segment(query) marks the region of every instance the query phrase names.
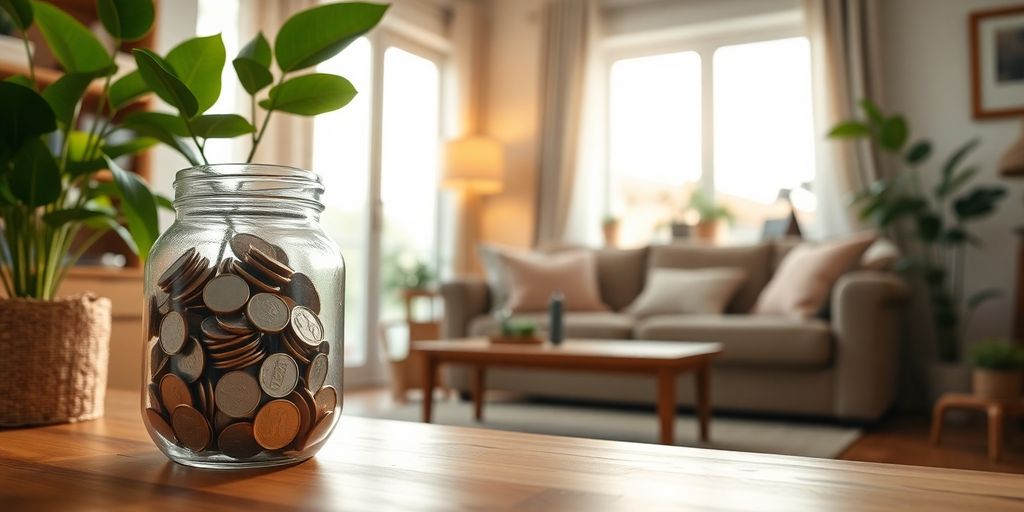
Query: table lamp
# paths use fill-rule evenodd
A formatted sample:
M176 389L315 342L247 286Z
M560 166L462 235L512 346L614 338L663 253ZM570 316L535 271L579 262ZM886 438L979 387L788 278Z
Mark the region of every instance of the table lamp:
M443 186L460 193L461 198L458 260L455 269L462 272L475 272L479 267L474 256L474 245L478 239L479 196L499 193L502 188L504 173L504 150L502 144L493 138L481 135L471 135L449 141L444 148L444 170L442 182Z

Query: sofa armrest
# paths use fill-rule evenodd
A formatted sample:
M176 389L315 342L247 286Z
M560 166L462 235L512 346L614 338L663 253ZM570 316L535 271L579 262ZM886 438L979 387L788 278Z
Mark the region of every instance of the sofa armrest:
M903 316L903 306L909 296L909 288L903 280L893 273L873 271L855 271L842 276L832 290L832 327L836 337L835 371L835 413L837 417L858 420L875 420L885 413L895 400Z
M444 302L444 315L441 333L443 338L457 338L467 336L469 323L474 318L489 311L490 307L490 295L488 285L482 280L464 279L443 283L439 289Z

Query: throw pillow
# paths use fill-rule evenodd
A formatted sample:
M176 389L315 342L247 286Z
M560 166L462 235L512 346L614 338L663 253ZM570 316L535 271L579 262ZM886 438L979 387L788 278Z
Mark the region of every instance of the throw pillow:
M874 234L861 233L840 239L816 244L803 243L790 251L780 263L774 275L760 295L754 309L755 314L790 316L805 318L812 317L821 311L827 300L832 287L841 275L857 265L863 254L876 238Z
M607 306L601 302L597 280L596 263L593 252L585 250L548 255L507 252L499 253L508 290L508 299L504 306L514 313L547 311L550 296L555 292L561 292L564 297L564 310L569 311L607 311Z
M642 292L626 311L640 317L664 314L722 314L733 297L746 278L746 273L740 269L731 268L676 269L654 268L649 271L646 284Z

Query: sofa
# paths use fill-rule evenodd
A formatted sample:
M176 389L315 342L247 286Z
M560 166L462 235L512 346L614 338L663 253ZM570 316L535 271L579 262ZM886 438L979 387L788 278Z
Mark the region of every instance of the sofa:
M716 410L832 418L843 421L868 422L878 419L894 403L903 306L909 290L900 277L877 263L865 262L842 275L831 289L828 303L822 313L810 319L749 314L782 258L797 243L789 240L747 246L725 247L678 244L652 246L638 249L594 249L601 298L609 312L567 312L563 324L567 338L661 341L713 341L723 344L723 353L714 361L711 377L712 404ZM693 269L712 266L741 268L747 276L722 315L675 315L635 318L624 311L643 290L648 268L676 268ZM502 389L540 397L616 403L653 404L656 396L654 379L642 376L494 367L487 374L487 389ZM441 334L446 338L480 337L495 333L500 324L492 312L494 290L482 279L462 279L442 284L441 291L446 305ZM446 369L449 386L459 390L470 389L469 368L453 366ZM676 384L679 406L693 404L694 380L685 376ZM544 312L513 316L546 328L547 316Z

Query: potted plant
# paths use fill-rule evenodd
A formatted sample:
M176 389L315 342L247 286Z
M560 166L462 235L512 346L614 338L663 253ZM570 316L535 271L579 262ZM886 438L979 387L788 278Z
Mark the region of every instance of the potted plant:
M330 58L377 24L388 6L362 3L321 5L295 15L282 26L272 46L260 33L231 61L240 82L251 97L251 116L205 113L221 94L221 72L227 59L220 35L188 39L161 56L145 48L132 49L137 69L114 81L116 51L124 43L138 40L151 30L155 10L151 0L97 1L97 17L114 42L109 52L88 28L52 4L25 0L6 0L0 3L21 33L30 65L26 75L11 76L0 83L0 217L4 223L0 252L0 280L8 298L0 303L0 345L3 349L3 366L13 370L0 380L0 425L44 423L85 419L101 416L110 322L110 301L93 297L56 298L57 290L69 267L105 232L115 232L144 260L160 232L157 219L157 206L169 207L169 201L152 193L141 178L120 168L114 160L162 143L180 153L191 165L206 164L205 145L210 139L246 137L251 141L250 162L273 114L315 115L341 108L357 94L351 83L337 75L301 72ZM44 86L37 78L26 32L36 26L64 71L58 79ZM122 112L132 101L153 93L176 110L176 114L153 112ZM80 128L85 92L99 89L91 125ZM271 71L276 60L278 75Z
M703 241L714 241L717 237L718 226L722 220L732 222L734 218L733 214L727 207L717 204L711 196L702 190L697 189L691 195L687 209L692 210L697 216L697 222L694 228L694 234L697 239Z
M619 218L610 214L606 214L602 220L602 233L605 246L610 247L614 247L617 245L618 237L618 233L620 222Z
M997 400L1011 400L1020 396L1022 387L1022 375L1021 370L1024 366L1024 351L1018 346L1004 340L991 339L979 343L973 346L969 353L971 363L973 367L973 389L975 394L985 398Z

